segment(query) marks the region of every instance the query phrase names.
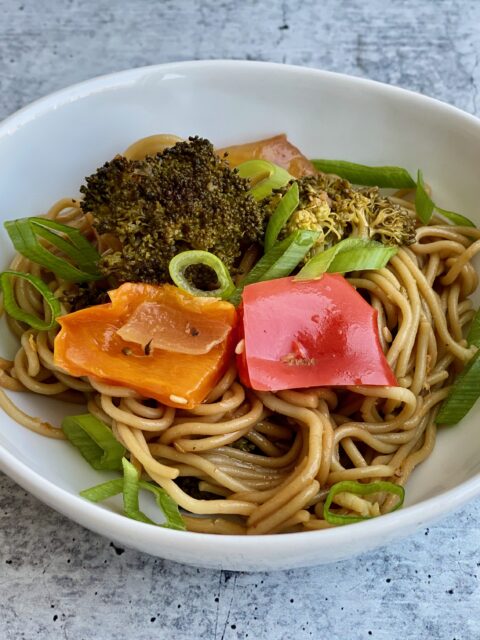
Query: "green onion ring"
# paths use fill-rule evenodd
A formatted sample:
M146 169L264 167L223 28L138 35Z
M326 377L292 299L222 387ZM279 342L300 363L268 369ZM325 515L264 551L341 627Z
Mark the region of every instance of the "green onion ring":
M227 268L219 258L210 252L201 250L189 250L178 254L169 262L169 270L170 276L177 287L197 297L215 297L225 299L229 298L236 288ZM186 269L194 265L203 265L209 267L215 272L220 286L216 289L212 290L202 290L196 287L189 281L185 275Z
M258 201L270 196L275 189L282 188L295 178L290 173L278 165L262 159L252 159L244 162L237 166L236 170L241 177L247 179L251 182L252 186L250 190L251 195Z
M403 505L405 492L402 486L386 481L380 481L363 484L357 481L342 481L335 484L331 487L324 504L323 514L324 518L328 523L336 525L341 525L358 522L370 519L376 516L356 516L335 514L330 511L330 507L334 497L339 493L347 492L362 496L380 492L384 492L396 495L399 499L398 503L390 510L392 512L398 509Z
M33 328L42 331L46 331L52 329L56 324L56 318L61 315L62 311L61 306L59 301L50 290L44 281L38 277L31 274L10 270L0 273L0 288L3 293L3 302L6 313L11 317L27 324ZM16 301L12 279L16 277L21 278L27 281L41 294L49 309L51 316L50 321L43 320L19 307Z

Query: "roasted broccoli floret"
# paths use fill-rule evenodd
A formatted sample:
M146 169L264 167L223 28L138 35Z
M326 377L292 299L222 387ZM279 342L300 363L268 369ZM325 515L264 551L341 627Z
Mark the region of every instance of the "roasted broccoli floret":
M211 143L207 140L196 137L177 144L154 156L148 156L142 160L131 160L118 156L85 180L87 184L80 189L83 194L82 210L92 214L98 234L111 234L120 241L121 247L103 255L100 267L105 275L114 276L119 283L128 281L161 283L169 280L168 265L172 257L182 250L197 249L212 251L231 269L235 266L244 248L263 237L265 213L249 193L250 184L228 166L224 159L217 156Z
M82 283L77 284L71 289L65 292L61 297L61 301L66 304L69 312L71 312L91 306L110 302L108 291L114 284L103 281L101 282L96 281L92 282Z
M298 180L300 202L298 207L288 221L282 235L288 235L299 229L304 229L321 232L312 252L314 253L318 250L329 246L341 240L345 234L346 224L343 216L338 216L332 211L330 199L325 191L317 186L317 180L315 176L309 176Z
M374 187L356 189L347 181L332 175L320 174L298 179L300 204L282 231L283 237L299 229L307 229L319 231L320 235L312 251L307 257L334 244L347 237L355 237L376 240L388 245L409 245L415 241L415 220L406 209L396 204L389 198L381 195L378 188ZM272 212L280 196L289 188L284 187L272 198L267 206Z
M332 211L342 219L348 219L348 235L354 237L368 238L376 240L388 245L408 245L415 242L416 223L414 218L407 209L396 204L388 197L381 195L378 187L355 188L346 180L328 174L320 174L317 179L317 188L324 190L330 199Z

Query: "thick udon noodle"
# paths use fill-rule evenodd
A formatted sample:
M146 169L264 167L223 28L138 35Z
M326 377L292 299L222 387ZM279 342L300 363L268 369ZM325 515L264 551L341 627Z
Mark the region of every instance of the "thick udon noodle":
M379 334L387 359L399 381L400 387L352 387L344 389L319 388L271 393L253 392L240 384L233 363L204 403L187 412L147 401L131 390L69 376L56 368L53 361L53 346L56 330L37 332L8 317L7 321L21 342L13 362L0 358L0 385L11 391L27 391L87 405L89 411L109 425L139 471L160 485L189 514L184 516L188 530L228 534L260 534L329 528L323 517L323 505L330 486L338 481L387 479L403 486L415 467L431 454L436 436L435 416L440 402L446 397L453 376L473 354L463 338L464 329L475 314L469 297L477 287L478 277L470 261L480 249L480 231L467 227L453 227L433 218L431 225L419 227L416 244L401 249L384 269L351 274L348 280L378 311ZM343 492L334 497L340 512L376 516L391 509L393 497L383 494L363 497ZM92 229L90 216L83 215L77 200L63 199L52 207L46 216L78 228L103 251L102 242ZM1 389L0 405L15 421L44 436L64 438L62 431L44 421L24 414ZM16 279L14 288L18 306L43 318L50 314L39 294L22 279ZM41 276L59 296L72 287L18 254L10 268ZM208 499L191 497L175 480L182 477L194 477ZM231 446L242 437L254 446L254 452ZM415 213L406 193L398 193L401 203ZM252 262L252 255L246 255L244 266Z

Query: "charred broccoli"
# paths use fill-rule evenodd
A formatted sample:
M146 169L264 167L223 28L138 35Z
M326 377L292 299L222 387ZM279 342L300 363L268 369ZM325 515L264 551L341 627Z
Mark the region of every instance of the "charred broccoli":
M317 186L317 176L310 176L298 180L299 192L299 206L289 219L283 232L286 236L300 229L304 229L321 232L313 251L314 253L319 249L324 248L341 240L345 234L346 222L343 217L335 216L332 212L330 198L324 190Z
M250 184L216 155L212 144L207 140L196 137L180 142L158 154L141 160L131 160L118 156L85 180L87 184L80 189L83 195L82 210L92 214L98 234L111 234L120 241L121 247L102 256L100 267L104 275L113 276L119 283L127 281L161 283L169 280L168 264L173 256L186 249L201 249L213 252L230 268L234 267L244 248L263 237L265 213L249 193Z
M380 194L378 187L369 187L356 189L346 180L331 175L321 174L318 178L317 186L326 192L331 201L331 210L341 219L347 219L348 236L373 239L388 245L408 245L415 242L416 225L414 217L404 208L395 203L389 198Z
M328 247L347 237L356 237L376 240L388 245L409 245L415 241L415 221L406 209L394 203L387 197L381 195L378 188L374 187L356 189L347 181L332 175L320 174L314 176L306 176L298 180L300 205L290 218L283 231L283 235L287 235L298 229L307 229L320 231L320 235L314 248L313 253ZM275 205L277 200L273 198L269 205L270 209ZM285 187L279 194L285 192Z

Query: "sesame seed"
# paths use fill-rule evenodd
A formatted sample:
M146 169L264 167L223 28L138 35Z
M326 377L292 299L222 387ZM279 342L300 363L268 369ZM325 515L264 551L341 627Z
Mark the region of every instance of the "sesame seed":
M245 340L243 339L241 340L240 340L236 346L235 351L236 355L240 355L244 352L245 348Z
M169 396L169 399L173 402L177 403L178 404L187 404L188 402L188 400L182 397L178 396L172 394L172 395Z

